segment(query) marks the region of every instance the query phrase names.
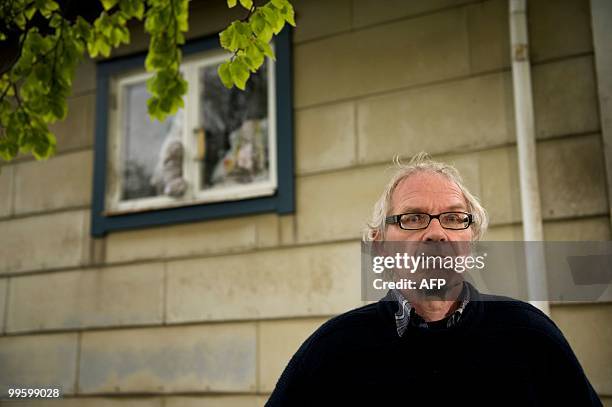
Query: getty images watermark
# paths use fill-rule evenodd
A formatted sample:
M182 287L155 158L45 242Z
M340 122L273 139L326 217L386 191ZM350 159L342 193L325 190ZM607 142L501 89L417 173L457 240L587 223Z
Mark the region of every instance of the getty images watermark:
M415 255L404 252L385 256L372 256L372 271L376 274L383 274L395 271L405 275L407 273L414 275L418 272L435 271L439 271L443 270L449 272L462 273L468 270L483 270L485 266L486 253L474 256L470 255L461 256L461 255L456 256L448 255L444 256L438 255L427 255L423 252L417 255ZM373 285L375 289L380 290L396 289L407 290L422 290L443 289L447 282L447 278L434 277L426 278L421 277L417 278L413 278L401 277L395 280L387 281L382 277L373 279Z
M612 301L612 241L571 242L416 242L362 242L361 253L362 300L375 301L383 297L391 289L417 291L428 296L443 298L454 288L466 280L482 293L510 297L526 301L583 302ZM534 291L529 285L531 273L541 273L546 289ZM541 261L532 261L538 256Z

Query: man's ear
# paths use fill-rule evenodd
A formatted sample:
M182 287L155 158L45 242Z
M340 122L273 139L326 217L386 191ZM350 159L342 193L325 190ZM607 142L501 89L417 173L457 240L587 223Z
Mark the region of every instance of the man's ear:
M371 236L373 240L371 242L372 253L377 256L386 256L385 242L383 239L383 235L379 228L372 231Z

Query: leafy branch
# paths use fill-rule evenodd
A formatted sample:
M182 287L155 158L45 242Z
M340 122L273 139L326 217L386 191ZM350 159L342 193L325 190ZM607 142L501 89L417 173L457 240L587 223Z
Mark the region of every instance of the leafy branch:
M150 115L162 121L167 114L174 114L183 104L183 96L187 90L187 83L180 72L180 65L182 54L179 48L185 41L183 33L188 30L187 12L188 0L148 0L149 8L145 25L145 30L151 35L150 50L145 62L146 69L157 74L147 81L147 88L152 96L147 102ZM156 28L161 25L168 28L162 31Z
M150 35L150 44L144 67L154 75L146 82L151 96L147 103L149 115L161 121L183 106L183 97L187 91L187 84L180 71L182 56L181 47L185 42L185 33L188 29L189 0L98 0L94 1L48 0L10 0L0 2L0 158L10 161L20 153L32 153L36 159L44 159L54 154L57 140L47 126L67 116L67 103L76 69L86 52L91 57L109 57L113 49L130 42L129 21L144 20L145 31ZM232 57L220 67L219 72L224 85L244 89L249 76L262 65L265 56L275 57L269 43L274 34L278 34L286 22L294 25L294 11L288 0L272 0L261 6L254 6L252 0L240 0L241 6L248 10L248 14L243 20L234 22L220 34L221 45L232 53ZM237 0L227 0L229 8L237 6Z
M269 44L273 36L279 33L283 28L286 22L295 27L294 10L288 0L272 0L264 5L255 7L252 0L240 0L240 5L249 11L247 17L241 21L235 21L220 34L220 42L223 48L233 53L231 58L219 66L218 73L224 85L230 89L234 85L243 91L250 74L256 72L263 63L265 56L275 59L274 52ZM226 0L230 8L237 6L237 0Z

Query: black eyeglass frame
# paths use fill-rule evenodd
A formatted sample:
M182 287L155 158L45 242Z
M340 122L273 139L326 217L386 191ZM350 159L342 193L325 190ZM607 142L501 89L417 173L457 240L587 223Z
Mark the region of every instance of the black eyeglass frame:
M438 219L442 228L449 230L464 230L468 228L474 222L473 216L471 213L456 211L450 211L446 212L443 212L436 215L425 213L411 212L388 216L384 219L386 224L396 224L403 230L419 230L426 229L430 224L433 219ZM450 213L461 214L468 216L468 221L467 225L463 228L450 228L444 227L440 221L440 216ZM401 226L400 218L405 215L427 215L429 218L428 224L423 227L414 229L407 229Z

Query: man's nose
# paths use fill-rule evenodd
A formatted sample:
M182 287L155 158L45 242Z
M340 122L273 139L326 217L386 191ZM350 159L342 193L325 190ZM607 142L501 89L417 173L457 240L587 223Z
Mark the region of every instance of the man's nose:
M444 229L441 225L438 219L432 219L430 223L426 229L424 234L421 240L428 241L447 241L447 237Z

